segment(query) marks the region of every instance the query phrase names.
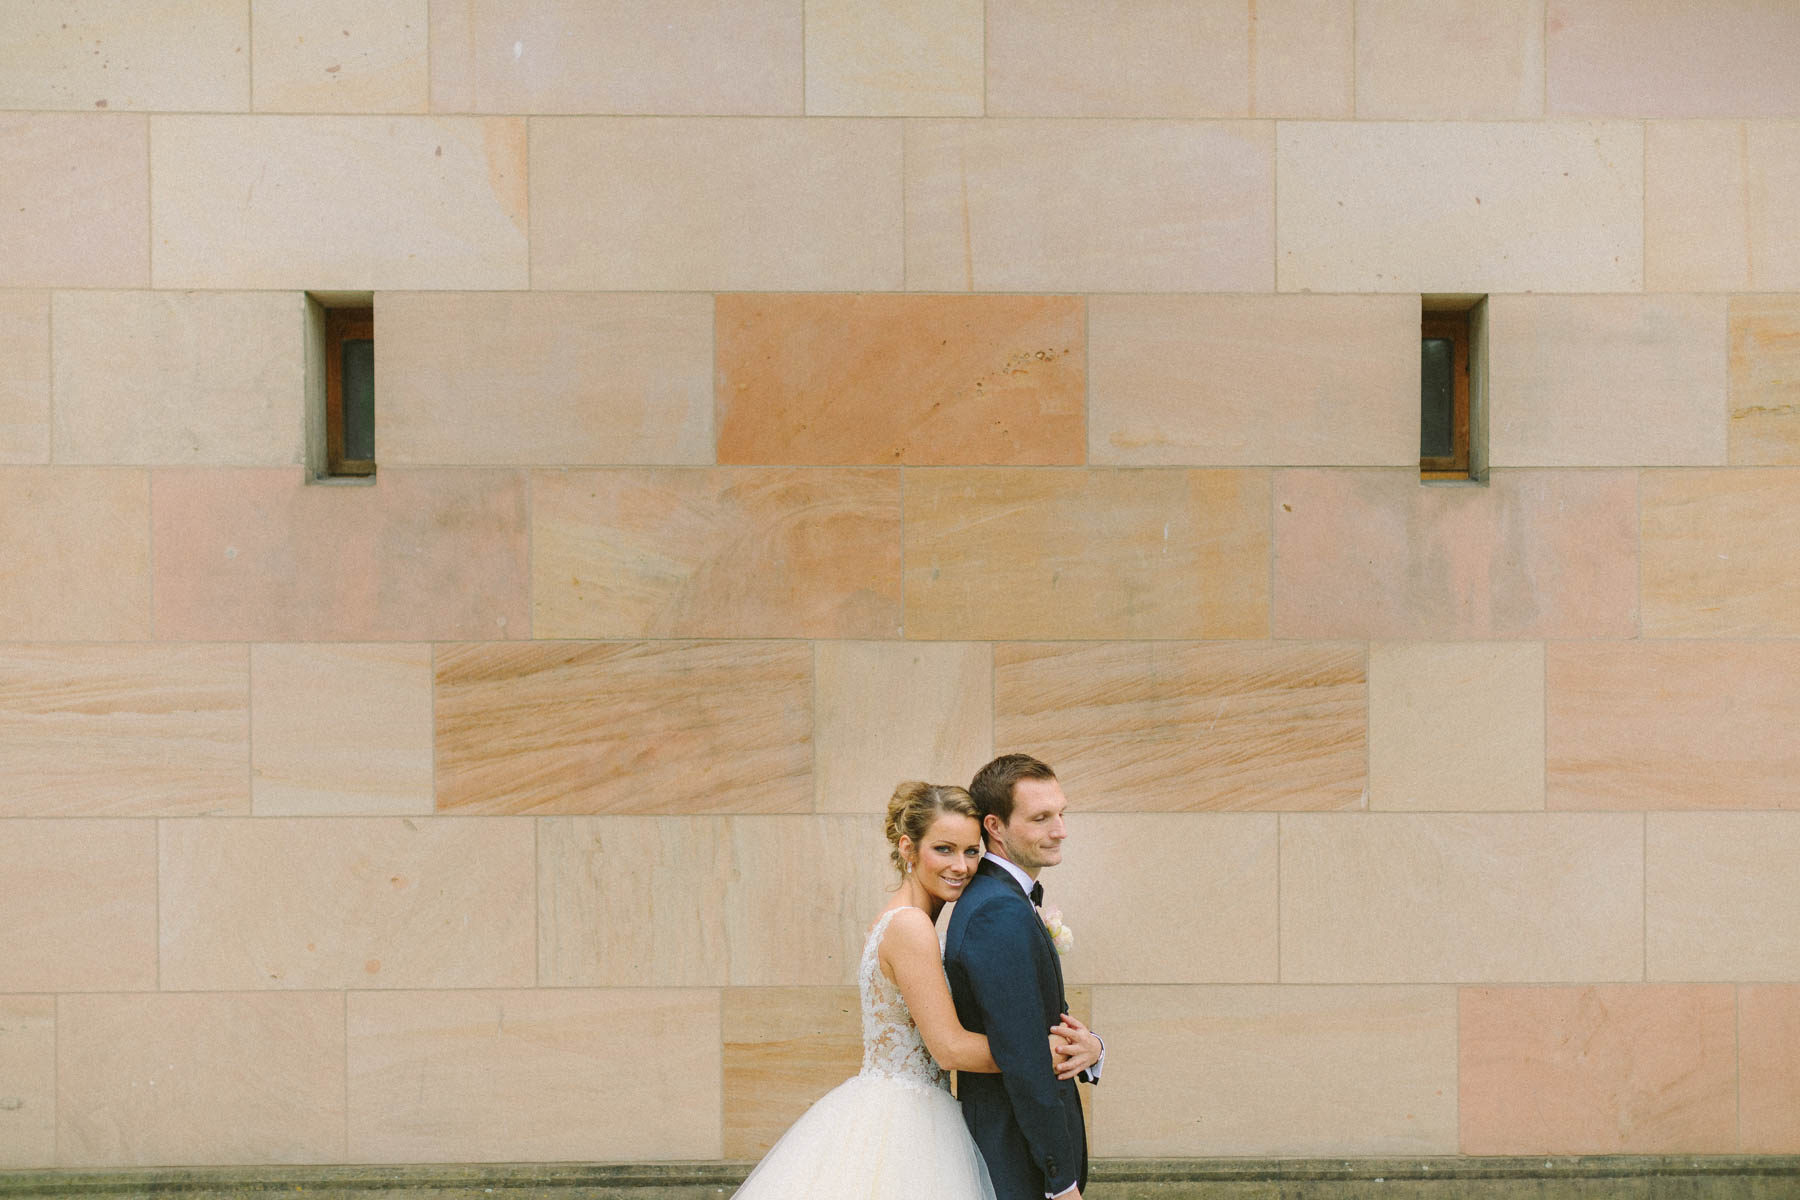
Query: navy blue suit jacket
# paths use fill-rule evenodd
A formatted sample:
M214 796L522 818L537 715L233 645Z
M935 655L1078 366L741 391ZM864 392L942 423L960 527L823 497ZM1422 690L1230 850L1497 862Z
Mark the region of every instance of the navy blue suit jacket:
M1085 1127L1076 1082L1056 1079L1047 1034L1067 1009L1060 966L1054 947L1033 905L1007 871L984 859L955 905L947 928L944 959L951 995L963 1027L986 1035L1000 1075L959 1071L958 1085L965 1121L988 1166L999 1200L1039 1200L1088 1181Z

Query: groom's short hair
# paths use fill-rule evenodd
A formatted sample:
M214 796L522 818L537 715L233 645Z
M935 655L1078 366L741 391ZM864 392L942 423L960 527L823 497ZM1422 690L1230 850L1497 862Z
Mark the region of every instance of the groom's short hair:
M983 818L985 839L985 817L990 814L997 816L1003 825L1009 823L1014 807L1014 786L1022 779L1055 780L1056 775L1050 766L1027 754L1015 753L996 757L977 772L968 790Z

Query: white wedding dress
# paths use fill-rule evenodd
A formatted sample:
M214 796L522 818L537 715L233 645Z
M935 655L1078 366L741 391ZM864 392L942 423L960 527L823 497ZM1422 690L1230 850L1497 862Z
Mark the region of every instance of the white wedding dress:
M825 1095L803 1114L762 1160L734 1196L738 1200L993 1200L994 1193L986 1167L966 1128L959 1104L949 1092L948 1077L929 1056L898 989L880 970L877 951L896 908L884 914L870 932L858 968L865 1054L860 1072Z

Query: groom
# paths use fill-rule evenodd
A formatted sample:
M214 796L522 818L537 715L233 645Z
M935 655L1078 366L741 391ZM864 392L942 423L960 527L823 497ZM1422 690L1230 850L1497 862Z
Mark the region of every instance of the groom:
M1051 768L1028 754L1008 754L979 770L968 789L981 813L986 853L954 908L946 933L944 964L958 1017L966 1029L986 1034L999 1074L959 1072L958 1085L966 1123L988 1166L998 1200L1079 1199L1087 1180L1086 1134L1076 1082L1058 1079L1047 1035L1068 1010L1055 946L1034 906L1041 902L1043 888L1035 882L1041 868L1061 863L1066 800ZM1089 1033L1077 1060L1093 1062L1079 1078L1098 1082L1101 1047Z

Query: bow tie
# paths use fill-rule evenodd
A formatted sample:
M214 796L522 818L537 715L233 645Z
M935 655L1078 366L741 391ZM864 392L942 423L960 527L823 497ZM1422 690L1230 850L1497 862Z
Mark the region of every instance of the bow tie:
M1031 902L1035 906L1041 906L1044 894L1044 890L1041 883L1035 882L1032 885L1028 894Z

